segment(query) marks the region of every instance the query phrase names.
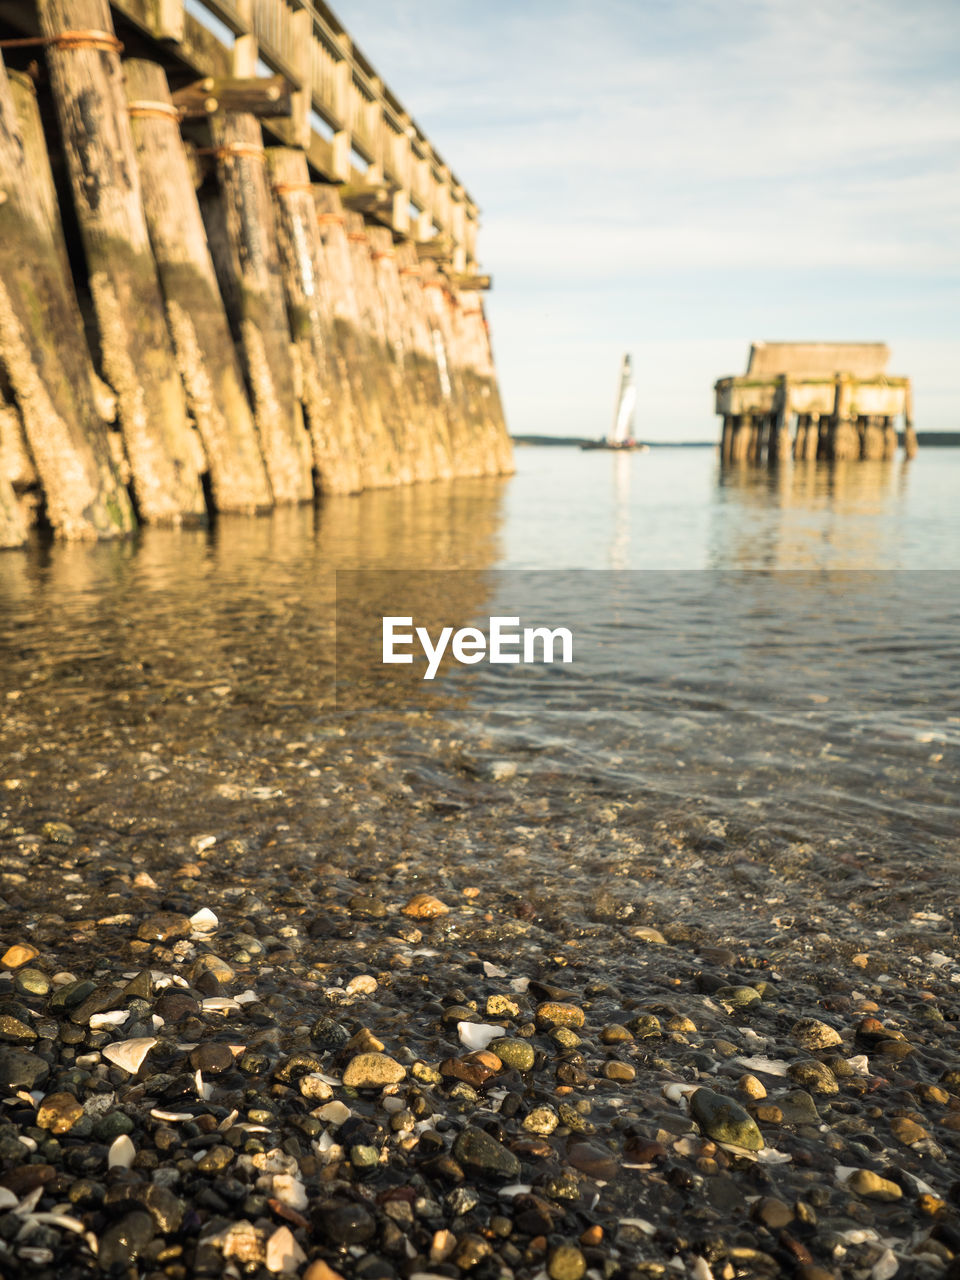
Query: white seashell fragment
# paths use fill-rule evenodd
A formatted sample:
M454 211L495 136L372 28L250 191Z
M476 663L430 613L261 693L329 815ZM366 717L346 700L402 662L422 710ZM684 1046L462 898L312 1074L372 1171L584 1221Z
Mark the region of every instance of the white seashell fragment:
M621 1225L633 1226L641 1230L646 1234L651 1236L655 1235L657 1229L653 1224L646 1220L641 1218L625 1218L620 1220Z
M150 1037L113 1042L105 1046L102 1050L103 1057L132 1074L136 1074L139 1070L148 1053L158 1042L156 1038Z
M206 834L195 837L191 842L195 852L201 853L214 846L217 842L217 836L210 834Z
M42 1187L38 1187L29 1192L18 1204L14 1211L16 1215L22 1217L31 1215L36 1205L42 1197L43 1193Z
M511 990L521 994L526 993L530 981L529 977L519 977L510 981Z
M84 1224L70 1215L54 1212L32 1214L30 1220L35 1223L55 1226L81 1234L86 1230Z
M237 1000L227 997L208 997L202 1001L202 1008L204 1012L224 1012L239 1009L242 1007Z
M531 1184L509 1184L509 1185L499 1188L497 1194L502 1197L507 1198L512 1198L521 1195L525 1195L531 1192L532 1188Z
M500 1026L462 1022L457 1022L457 1029L461 1044L473 1051L485 1051L491 1041L504 1035L504 1028Z
M235 997L236 1000L240 1005L256 1001L258 998L255 992L251 989L247 989Z
M109 1027L118 1027L127 1021L130 1016L130 1010L114 1010L92 1015L89 1020L90 1029L97 1030Z
M107 1162L108 1168L130 1168L136 1155L136 1150L132 1141L127 1134L121 1134L113 1142L109 1148Z
M483 967L485 976L489 978L498 977L505 977L507 973L506 970L488 961L483 961Z
M734 1062L745 1067L749 1071L762 1073L775 1076L787 1076L788 1064L784 1061L771 1059L763 1057L738 1057L733 1059Z
M289 1174L277 1174L273 1176L272 1187L274 1197L288 1207L301 1212L307 1208L308 1200L305 1185L295 1177Z
M298 1271L301 1265L306 1262L306 1256L289 1229L284 1226L279 1228L271 1235L266 1244L266 1255L265 1260L267 1269L273 1273Z
M234 1109L218 1124L218 1132L226 1132L234 1123L238 1118L238 1110Z
M219 920L216 914L208 908L202 908L189 918L195 931L202 933L208 933L213 932L219 927Z
M869 1075L869 1063L867 1055L861 1054L847 1059L846 1062L857 1075L865 1076Z
M47 1265L53 1262L54 1258L53 1250L45 1248L32 1246L20 1246L17 1251L19 1258L39 1266Z
M790 1162L792 1158L788 1153L778 1151L768 1147L766 1147L756 1153L756 1160L761 1163L772 1164L784 1164ZM728 1149L737 1155L742 1149L734 1147Z
M711 1268L705 1259L701 1256L697 1255L694 1259L692 1267L690 1269L690 1273L694 1280L714 1280L714 1274Z
M153 1118L169 1122L185 1122L194 1120L196 1117L194 1113L180 1113L157 1108L152 1108L149 1114Z

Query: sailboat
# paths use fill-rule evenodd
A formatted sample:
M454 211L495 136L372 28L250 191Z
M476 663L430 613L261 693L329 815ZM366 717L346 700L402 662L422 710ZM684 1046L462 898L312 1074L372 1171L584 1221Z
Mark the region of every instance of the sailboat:
M581 449L602 449L622 451L647 451L650 446L636 441L633 436L637 392L633 380L630 354L625 354L622 362L619 389L612 431L606 438L594 441L586 441L581 444Z

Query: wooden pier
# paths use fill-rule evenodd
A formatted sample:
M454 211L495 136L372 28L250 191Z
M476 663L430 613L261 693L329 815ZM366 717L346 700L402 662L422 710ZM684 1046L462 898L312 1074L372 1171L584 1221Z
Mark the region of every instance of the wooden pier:
M724 463L776 463L792 456L795 460L841 460L893 458L898 446L897 420L903 419L904 452L908 458L916 454L917 440L912 419L912 396L910 379L885 374L890 350L881 343L753 343L745 376L721 378L715 385L716 412L723 417L721 456Z
M67 540L125 535L141 522L181 523L216 511L255 512L329 493L455 476L503 473L513 467L480 292L490 285L476 258L477 205L329 8L303 0L0 0L0 547L19 546L39 521Z

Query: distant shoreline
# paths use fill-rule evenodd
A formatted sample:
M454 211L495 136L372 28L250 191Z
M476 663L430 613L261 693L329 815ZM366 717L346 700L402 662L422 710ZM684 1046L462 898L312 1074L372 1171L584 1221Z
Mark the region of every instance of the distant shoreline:
M596 438L588 438L561 436L531 435L512 435L511 442L518 445L559 446L571 446L580 447L585 444L596 444ZM652 448L715 448L717 441L640 441Z
M510 436L512 444L519 445L582 447L582 445L595 443L595 438L587 438L567 436L529 435L522 434ZM960 447L960 431L917 431L918 444L923 447ZM718 442L713 440L695 441L664 441L648 440L640 442L652 448L716 448ZM902 445L902 432L898 441Z

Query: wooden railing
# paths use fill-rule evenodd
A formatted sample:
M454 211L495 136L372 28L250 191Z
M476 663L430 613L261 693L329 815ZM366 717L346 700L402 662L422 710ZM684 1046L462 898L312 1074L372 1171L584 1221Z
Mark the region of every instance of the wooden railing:
M439 234L451 241L451 266L458 272L476 271L477 206L423 133L356 46L333 11L319 0L110 0L114 9L150 34L180 48L179 55L201 75L219 74L224 55L231 59L234 75L251 76L264 66L286 78L294 91L294 119L264 123L284 143L304 147L311 165L328 181L394 185L393 228L423 242ZM215 35L221 23L236 37L230 53L211 48L211 31ZM311 126L317 117L330 133Z

